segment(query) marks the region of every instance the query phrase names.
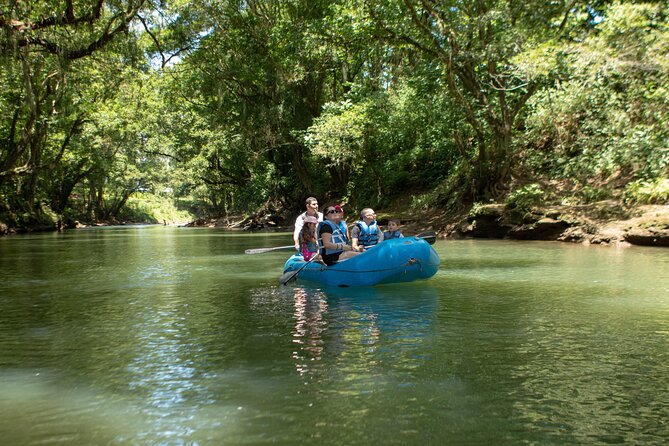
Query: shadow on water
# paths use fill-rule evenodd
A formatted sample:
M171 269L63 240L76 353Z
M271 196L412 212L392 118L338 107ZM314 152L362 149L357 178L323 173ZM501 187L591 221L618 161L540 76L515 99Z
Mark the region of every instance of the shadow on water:
M426 284L414 285L403 284L398 286L345 288L312 288L307 286L262 288L252 291L252 311L256 316L261 315L271 321L291 313L294 325L291 329L292 341L300 352L295 355L306 358L302 373L309 373L309 364L317 365L326 346L329 353L335 355L339 352L365 348L367 352L382 346L386 355L394 353L390 345L385 345L382 341L387 338L392 338L395 346L400 336L408 337L404 347L418 343L429 334L431 325L434 319L438 301L437 289Z
M295 287L295 296L296 308L303 307L308 310L312 307L310 303L317 299L320 304L317 308L322 311L326 309L327 325L329 329L328 336L332 353L336 355L344 352L358 355L361 362L369 364L369 354L375 356L374 360L393 364L398 367L402 365L416 348L429 338L437 307L438 297L436 289L426 284L410 285L403 284L399 286L347 288L329 288L317 290L304 287Z
M360 444L365 442L409 444L413 442L443 438L447 430L460 431L454 426L471 426L466 419L477 412L477 400L472 398L464 380L453 373L445 373L440 365L441 355L435 348L438 343L439 290L427 282L364 288L338 288L282 287L254 292L255 312L286 313L286 305L292 305L292 316L290 356L295 372L302 384L298 401L305 401L309 408L309 420L304 422L298 418L292 426L298 431L302 429L314 438L330 439L325 443ZM402 430L390 429L379 420L393 420ZM290 413L292 409L284 404L282 411ZM433 421L438 418L440 422L437 427Z

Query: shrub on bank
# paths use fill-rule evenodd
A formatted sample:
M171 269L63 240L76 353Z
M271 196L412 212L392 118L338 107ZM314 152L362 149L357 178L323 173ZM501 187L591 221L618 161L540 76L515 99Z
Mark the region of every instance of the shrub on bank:
M669 179L665 178L658 178L651 180L638 180L630 183L626 186L624 194L624 200L626 204L669 204Z
M506 198L505 203L511 209L516 208L524 210L529 210L533 207L542 203L544 199L544 192L538 184L534 183L522 187L510 193L508 197Z

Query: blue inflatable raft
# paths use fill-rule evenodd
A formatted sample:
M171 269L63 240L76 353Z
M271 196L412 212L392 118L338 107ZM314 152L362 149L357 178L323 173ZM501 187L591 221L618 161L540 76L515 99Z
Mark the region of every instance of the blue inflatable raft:
M378 284L408 282L416 280L429 278L436 274L440 264L439 256L426 240L418 237L406 237L385 241L359 255L331 266L327 266L321 263L313 261L309 263L297 275L297 280L317 283L328 286L373 286ZM300 269L306 264L301 255L293 255L286 262L284 266L284 274Z

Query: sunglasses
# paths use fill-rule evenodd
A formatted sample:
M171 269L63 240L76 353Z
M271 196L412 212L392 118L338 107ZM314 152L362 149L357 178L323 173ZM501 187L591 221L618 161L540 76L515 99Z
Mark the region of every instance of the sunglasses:
M340 213L343 211L335 209L331 209L326 212L327 215L336 213Z

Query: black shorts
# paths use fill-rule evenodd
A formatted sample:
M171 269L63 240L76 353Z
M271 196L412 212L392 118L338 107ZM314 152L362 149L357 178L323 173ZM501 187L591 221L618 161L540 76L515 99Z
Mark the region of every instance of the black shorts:
M334 264L337 263L339 258L341 254L341 252L333 254L324 254L324 252L321 256L324 263L329 266Z

